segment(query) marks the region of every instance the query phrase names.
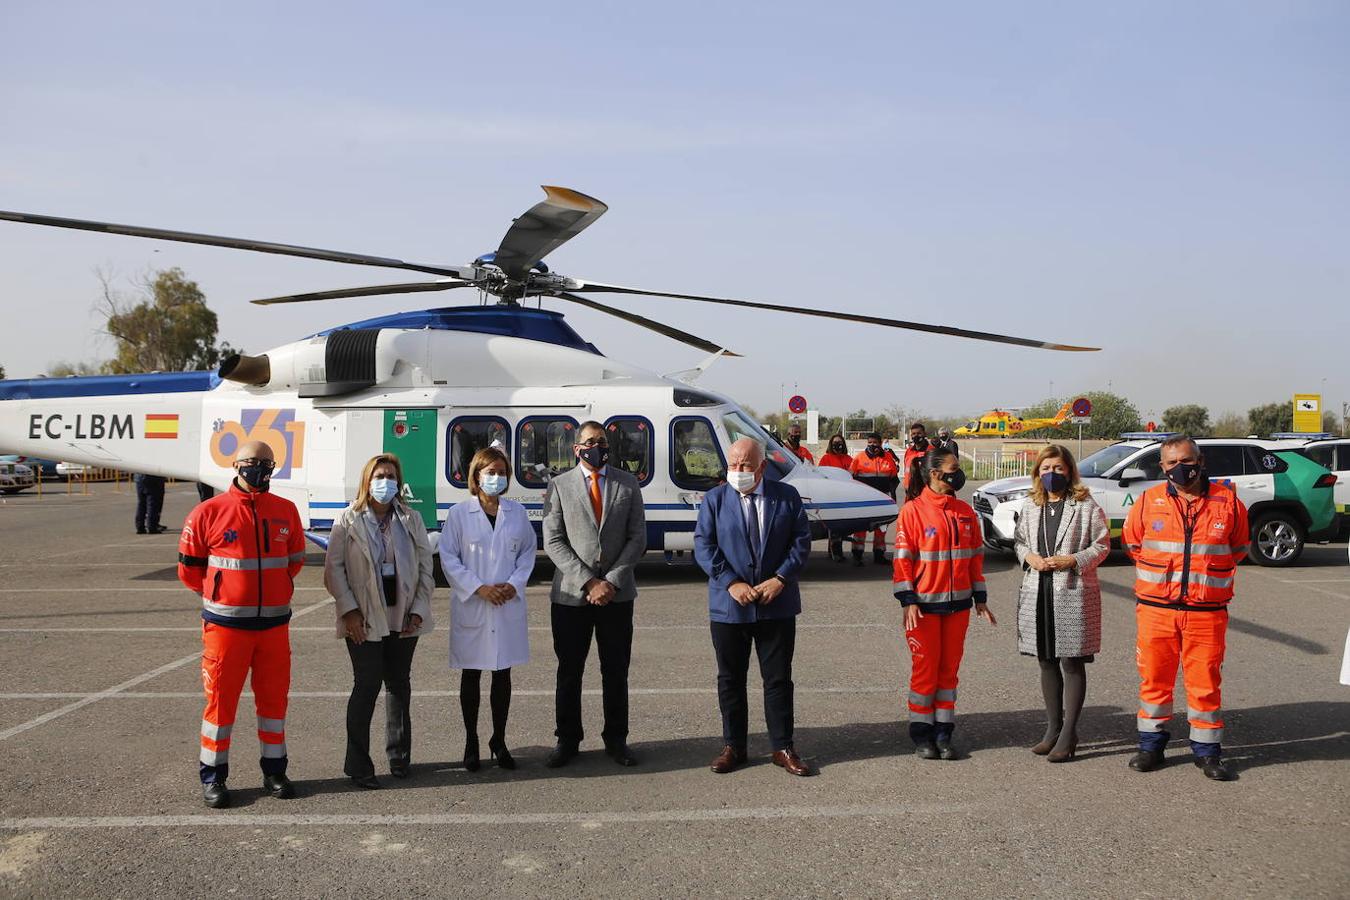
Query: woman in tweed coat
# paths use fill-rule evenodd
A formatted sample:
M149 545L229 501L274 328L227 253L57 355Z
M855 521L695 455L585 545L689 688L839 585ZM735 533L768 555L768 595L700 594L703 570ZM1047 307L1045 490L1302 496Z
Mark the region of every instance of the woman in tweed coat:
M1017 602L1018 652L1036 656L1040 665L1042 690L1048 717L1046 734L1031 750L1053 762L1064 762L1074 758L1077 742L1077 724L1086 695L1086 665L1099 650L1101 630L1101 590L1096 568L1110 551L1109 527L1104 513L1081 482L1072 453L1061 445L1049 445L1040 452L1033 466L1031 489L1019 512L1015 534L1015 552L1025 571Z

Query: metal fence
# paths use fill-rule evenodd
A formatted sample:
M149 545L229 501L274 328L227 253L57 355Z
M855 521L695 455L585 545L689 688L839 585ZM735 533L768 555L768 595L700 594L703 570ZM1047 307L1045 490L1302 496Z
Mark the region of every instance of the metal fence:
M968 462L969 479L979 481L988 481L1004 478L1029 475L1038 450L1021 448L1006 448L1002 446L988 448L976 447L967 452L963 450L962 455Z

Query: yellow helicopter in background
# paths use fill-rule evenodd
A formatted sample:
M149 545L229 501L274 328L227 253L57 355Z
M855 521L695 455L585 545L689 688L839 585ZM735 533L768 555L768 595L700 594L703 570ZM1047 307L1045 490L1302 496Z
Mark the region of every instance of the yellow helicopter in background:
M955 430L954 436L1006 438L1011 437L1021 437L1029 432L1044 428L1057 427L1068 421L1072 414L1072 400L1063 404L1054 417L1022 418L1004 409L994 409L985 413L978 418Z

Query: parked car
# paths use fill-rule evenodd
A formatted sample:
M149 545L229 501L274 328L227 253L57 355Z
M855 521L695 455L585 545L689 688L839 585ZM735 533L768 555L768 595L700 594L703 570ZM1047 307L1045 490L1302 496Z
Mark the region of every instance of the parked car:
M1335 473L1336 481L1334 488L1334 503L1341 518L1340 522L1342 532L1350 528L1350 438L1345 438L1325 435L1308 441L1297 449L1305 456Z
M77 477L85 474L89 467L84 464L64 462L65 461L56 463L56 472L61 477L73 476Z
M22 463L33 469L36 476L46 479L58 477L56 461L11 454L9 455L0 455L0 462L15 462Z
M1248 509L1252 535L1249 558L1264 566L1289 566L1299 558L1307 541L1333 540L1340 528L1333 497L1336 475L1284 442L1249 439L1200 439L1209 478L1232 485ZM1167 434L1131 435L1079 461L1080 475L1108 516L1113 545L1117 546L1127 513L1142 491L1162 482L1160 444ZM986 545L1004 550L1012 547L1017 510L1030 488L1029 476L991 481L974 492L973 505L983 522Z
M34 472L32 468L22 463L6 461L0 461L0 493L9 494L14 494L31 487L35 484L36 480Z

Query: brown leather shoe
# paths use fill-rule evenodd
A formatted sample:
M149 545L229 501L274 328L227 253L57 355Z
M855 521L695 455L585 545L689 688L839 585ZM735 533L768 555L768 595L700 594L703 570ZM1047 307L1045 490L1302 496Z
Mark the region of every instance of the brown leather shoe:
M812 770L797 754L794 748L790 747L782 750L775 751L771 757L774 764L784 769L790 774L797 776L809 776L813 774Z
M731 745L725 745L721 753L711 764L711 771L718 774L725 774L733 771L747 761L747 755L743 752L738 750Z

